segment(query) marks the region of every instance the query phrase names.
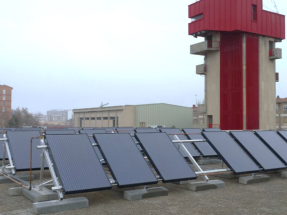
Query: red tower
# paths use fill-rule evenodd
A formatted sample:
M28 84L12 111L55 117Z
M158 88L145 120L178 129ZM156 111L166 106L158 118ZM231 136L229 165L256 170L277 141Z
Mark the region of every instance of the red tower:
M193 4L189 5L189 18L191 18L191 23L189 23L189 35L204 37L206 41L199 43L190 46L191 54L204 55L204 64L198 65L196 69L197 74L205 75L205 91L206 113L210 125L217 124L224 130L267 129L275 129L276 119L276 87L275 82L278 81L278 75L275 71L275 59L282 59L282 50L275 47L275 42L281 42L285 37L285 16L267 11L263 11L262 0L201 0Z

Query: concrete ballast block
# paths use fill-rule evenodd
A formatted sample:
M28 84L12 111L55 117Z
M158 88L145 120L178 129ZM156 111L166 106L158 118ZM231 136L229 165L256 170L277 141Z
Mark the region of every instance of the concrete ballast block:
M216 177L227 179L234 179L240 177L236 175L233 174L235 173L226 173L228 174L223 174L213 175Z
M25 188L21 187L13 187L8 189L8 194L11 196L17 196L22 195L22 190Z
M142 199L155 197L162 196L167 196L168 194L168 189L167 189L164 187L151 187L153 188L142 189L126 191L124 193L124 198L131 201L136 200L140 200Z
M73 198L61 200L62 201L56 200L52 201L42 202L33 203L33 209L34 213L39 214L47 213L51 213L63 211L76 209L88 207L89 206L89 202L87 198L81 197L77 197L79 198Z
M24 189L22 190L22 194L33 202L40 202L53 200L57 200L58 198L58 194L44 187L42 187L42 190L38 190L40 189L37 187L30 190Z
M281 172L281 177L283 178L287 178L287 171L283 172Z
M248 176L240 177L239 179L239 183L242 184L249 184L258 183L265 182L270 180L270 176L265 175L261 174L262 175Z
M219 180L211 180L207 182L203 181L197 182L189 182L188 185L188 189L192 190L193 191L203 191L212 189L216 189L225 188L225 183L223 181Z

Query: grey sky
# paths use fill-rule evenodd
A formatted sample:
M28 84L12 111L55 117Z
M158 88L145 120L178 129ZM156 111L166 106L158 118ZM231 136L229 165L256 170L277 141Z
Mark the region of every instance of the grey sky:
M45 112L50 109L67 109L97 107L102 101L111 105L157 103L161 102L185 106L192 106L195 102L195 94L199 100L203 99L204 78L195 74L195 66L203 63L203 57L189 55L189 44L200 42L202 38L196 39L188 35L188 7L194 0L169 1L157 0L142 0L138 1L128 0L117 1L81 0L54 0L46 1L0 0L0 84L5 84L14 88L13 95L12 108L21 107L28 107L31 112ZM283 97L287 97L287 65L285 60L277 60L277 70L280 74L280 81L277 85L277 94ZM280 12L284 14L286 10L287 1L277 0L277 6ZM283 48L283 57L287 51L287 44L285 40L281 43L277 43L277 47ZM275 10L271 0L265 0L264 5L270 10Z

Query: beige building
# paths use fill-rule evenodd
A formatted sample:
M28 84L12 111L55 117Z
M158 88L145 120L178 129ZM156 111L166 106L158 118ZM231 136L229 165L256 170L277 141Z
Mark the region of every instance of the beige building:
M281 130L287 130L287 98L279 98L279 95L276 100L276 129Z
M80 109L73 109L74 119L74 127L79 127L140 127L159 126L183 128L191 128L193 123L193 112L192 108L162 103L156 104L134 105L115 106L107 107L90 108Z

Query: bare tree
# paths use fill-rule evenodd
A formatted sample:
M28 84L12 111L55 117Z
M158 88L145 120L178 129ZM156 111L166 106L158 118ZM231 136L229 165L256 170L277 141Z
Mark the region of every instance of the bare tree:
M12 116L11 120L8 121L8 125L9 127L13 127L20 128L24 126L31 126L35 127L39 125L39 122L37 117L33 116L34 115L28 112L28 108L24 108L20 109L19 106L17 109L12 111Z

